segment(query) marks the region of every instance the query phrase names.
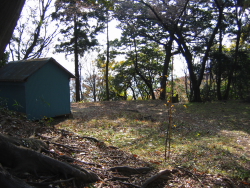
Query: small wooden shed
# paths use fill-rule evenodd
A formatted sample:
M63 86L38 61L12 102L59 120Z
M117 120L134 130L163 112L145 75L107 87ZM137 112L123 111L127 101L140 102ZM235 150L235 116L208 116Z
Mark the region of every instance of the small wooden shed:
M76 77L58 63L55 59L51 58L42 58L36 59L26 60L11 62L6 65L0 69L0 103L6 103L9 109L26 113L28 118L36 120L41 119L45 117L52 117L69 114L71 113L70 102L70 91L69 82L70 78Z

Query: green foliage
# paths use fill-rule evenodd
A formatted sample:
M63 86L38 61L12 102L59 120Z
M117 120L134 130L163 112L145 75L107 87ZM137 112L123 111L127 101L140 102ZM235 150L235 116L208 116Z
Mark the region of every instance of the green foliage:
M39 120L39 123L44 126L51 126L51 123L55 120L51 117L48 117L44 116L43 118Z
M186 60L190 77L190 98L196 102L201 101L200 94L200 87L202 88L203 75L205 72L206 63L208 62L209 54L212 47L217 43L219 32L221 32L221 38L228 37L234 37L243 31L244 36L241 41L246 41L247 35L247 25L248 19L246 19L249 6L243 5L239 7L236 2L228 1L223 2L213 1L209 3L202 1L197 2L191 1L184 2L180 1L174 3L168 2L163 3L159 1L153 3L150 1L139 1L135 2L133 0L120 3L116 15L121 22L120 26L123 30L123 36L122 41L128 45L133 46L132 40L154 41L161 45L163 45L166 51L168 43L172 48L167 56L174 54L181 53ZM172 45L177 43L178 47L177 49ZM234 57L229 60L234 61ZM170 43L172 39L174 42ZM128 11L123 11L125 9Z
M19 108L23 108L23 107L18 101L14 100L15 103L12 105L17 111Z
M7 101L8 103L8 99L6 98L0 97L0 108L3 109L7 109L8 108Z
M92 4L94 3L90 1L85 4L78 1L63 1L57 1L56 4L57 12L53 12L53 18L59 20L66 27L63 29L61 29L61 33L64 37L64 40L61 40L59 45L56 45L56 52L64 52L68 54L74 53L77 47L78 52L82 57L86 51L92 48L98 44L96 37L98 33L104 29L104 20L105 22L104 11L99 7Z
M234 75L233 73L232 81L232 85L230 89L230 96L228 96L232 99L246 99L250 92L249 89L250 84L249 80L250 78L248 73L246 73L250 71L250 59L249 52L248 48L242 49L238 52L238 61L236 65L234 65L234 58L235 52L233 48L231 49L224 49L223 47L223 52L222 54L217 51L213 52L211 55L211 60L210 69L213 77L213 74L215 80L219 78L220 75L221 81L221 87L220 89L223 95L224 91L225 92L229 76L230 76L230 72L233 68ZM214 89L211 88L211 92L207 94L211 96L216 96L216 92L214 95ZM215 87L217 82L213 82L215 83L210 83L211 86ZM203 88L203 90L205 89L207 88ZM220 65L219 63L220 60Z
M145 46L145 40L137 40L137 49L135 52L133 47L131 50L126 52L127 56L127 60L115 66L115 70L119 73L115 76L114 83L117 90L124 90L125 94L128 89L132 90L134 100L137 96L141 96L141 98L145 98L149 99L152 95L150 91L159 87L160 77L163 67L164 58L164 54L161 47L157 43L153 42L149 42ZM126 45L130 41L126 41L120 40L121 44Z

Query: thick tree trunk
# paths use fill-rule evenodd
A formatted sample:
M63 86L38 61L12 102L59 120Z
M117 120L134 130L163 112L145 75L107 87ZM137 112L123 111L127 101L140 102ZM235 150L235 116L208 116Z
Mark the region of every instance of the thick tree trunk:
M192 102L201 102L200 90L197 77L196 76L194 70L194 66L192 61L193 59L192 55L189 49L181 32L177 27L176 29L176 33L178 37L178 38L176 41L178 44L181 51L181 52L185 58L187 63L189 74L191 85L190 99L188 99Z
M163 73L161 79L161 83L160 98L161 100L165 100L166 98L166 84L168 71L171 58L171 50L172 48L173 38L170 38L170 40L165 47L165 58L164 62Z
M18 20L24 4L25 2L25 0L1 0L0 7L0 60L2 57L6 47L10 40L13 32Z
M176 27L175 31L178 38L176 40L182 53L186 60L188 67L191 84L192 88L191 89L191 101L194 102L201 102L200 89L201 81L202 83L206 63L209 56L209 53L213 44L215 36L217 33L222 21L223 15L223 6L225 5L221 5L218 0L214 0L219 12L219 15L216 26L215 26L207 44L205 53L201 63L201 67L199 71L199 74L195 74L194 70L193 59L191 52L186 42L181 29Z

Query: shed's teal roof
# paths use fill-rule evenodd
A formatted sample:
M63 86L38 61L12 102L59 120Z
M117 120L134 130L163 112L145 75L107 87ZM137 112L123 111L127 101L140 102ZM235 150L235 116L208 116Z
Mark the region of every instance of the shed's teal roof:
M68 73L71 78L75 78L76 77L61 65L54 59L50 57L51 58L45 58L33 59L17 61L10 62L6 65L0 69L0 81L19 82L23 82L34 73L42 67L47 63L51 61L52 61L56 64L62 69L66 72Z

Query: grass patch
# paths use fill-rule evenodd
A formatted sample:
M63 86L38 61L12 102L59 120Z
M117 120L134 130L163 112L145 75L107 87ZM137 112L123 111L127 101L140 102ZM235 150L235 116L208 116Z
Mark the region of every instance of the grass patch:
M72 110L74 118L66 120L57 124L57 127L67 129L84 136L91 136L103 141L108 145L119 147L120 149L131 153L161 169L178 166L184 166L192 170L204 173L219 174L242 179L250 177L250 151L250 126L250 103L234 102L236 101L226 103L218 102L201 104L197 103L186 104L186 108L181 104L175 105L173 133L171 143L171 157L168 161L164 162L164 149L168 116L167 110L162 101L127 101L125 102L103 102L93 103L73 104Z

